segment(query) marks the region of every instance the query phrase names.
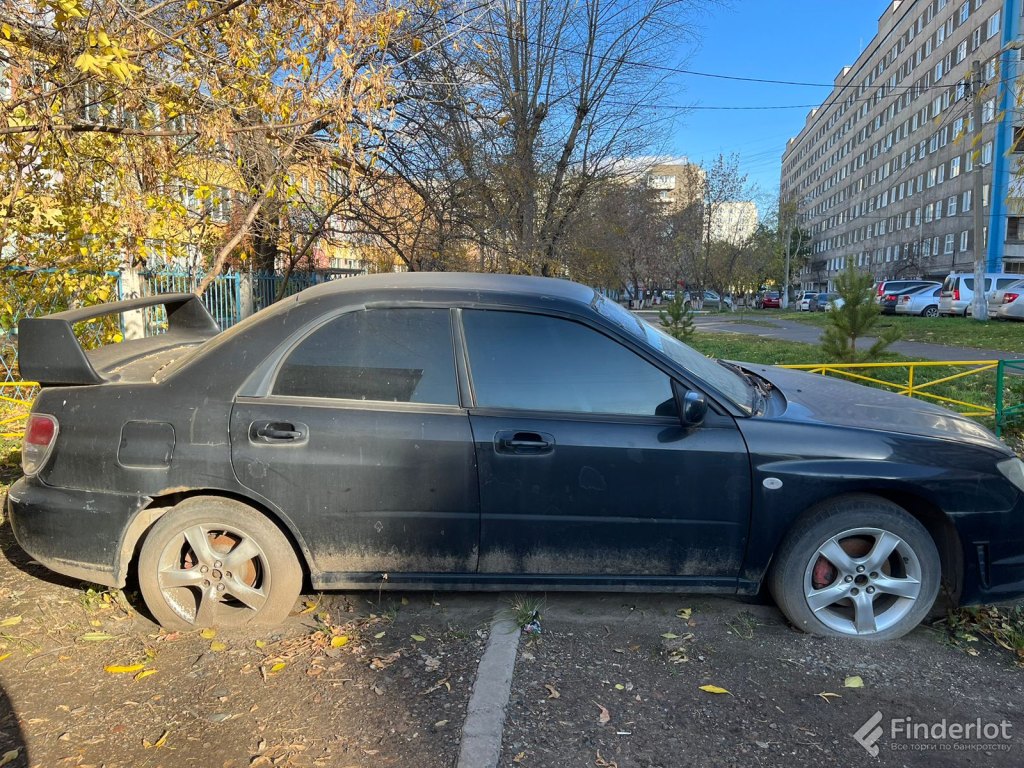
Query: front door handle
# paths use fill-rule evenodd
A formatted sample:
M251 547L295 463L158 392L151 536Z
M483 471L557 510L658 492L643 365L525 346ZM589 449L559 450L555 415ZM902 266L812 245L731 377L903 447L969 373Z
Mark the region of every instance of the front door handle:
M308 427L302 424L278 421L256 421L250 426L249 437L253 442L270 443L294 443L304 441L308 435Z
M499 453L517 455L540 455L549 454L554 451L555 442L554 437L547 433L528 431L504 430L496 433L494 440L495 450Z

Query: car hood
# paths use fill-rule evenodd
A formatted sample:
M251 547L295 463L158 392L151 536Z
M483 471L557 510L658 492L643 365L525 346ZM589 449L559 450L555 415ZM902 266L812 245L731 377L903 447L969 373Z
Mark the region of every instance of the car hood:
M745 368L766 379L781 391L787 401L783 411L769 417L790 421L810 422L970 442L1013 455L1009 448L984 427L972 419L920 400L828 376L762 365L739 363Z

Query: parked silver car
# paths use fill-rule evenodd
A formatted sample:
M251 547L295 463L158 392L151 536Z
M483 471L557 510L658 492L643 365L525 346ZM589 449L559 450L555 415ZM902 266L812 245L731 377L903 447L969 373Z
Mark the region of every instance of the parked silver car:
M911 315L927 317L939 317L940 284L934 284L923 287L916 291L899 295L895 307L895 314Z
M993 300L994 308L994 315L995 319L1012 320L1024 320L1024 284L1024 280L1018 280L997 292Z

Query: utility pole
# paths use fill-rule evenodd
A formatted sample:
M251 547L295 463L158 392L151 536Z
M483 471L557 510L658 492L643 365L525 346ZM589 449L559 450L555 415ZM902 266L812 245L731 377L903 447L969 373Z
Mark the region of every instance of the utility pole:
M984 322L988 320L988 304L985 286L986 257L983 212L982 140L983 136L982 115L982 103L983 87L981 62L975 59L972 64L972 73L971 88L973 112L973 127L971 147L972 156L977 148L977 156L973 163L973 227L974 283L972 309L973 319Z

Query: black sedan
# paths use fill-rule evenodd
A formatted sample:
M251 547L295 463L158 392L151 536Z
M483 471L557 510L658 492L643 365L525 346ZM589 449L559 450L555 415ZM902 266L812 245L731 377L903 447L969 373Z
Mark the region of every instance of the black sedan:
M22 478L9 492L8 511L18 542L37 560L62 574L119 587L135 573L147 606L162 625L179 628L278 622L291 610L305 580L314 589L490 589L683 590L752 596L767 587L794 626L818 634L878 640L900 636L919 623L941 590L963 602L1003 600L1024 594L1024 463L975 421L918 401L812 374L708 359L585 286L561 280L493 275L409 274L359 277L316 286L220 333L200 299L188 293L141 299L21 321L21 371L44 384L26 428ZM81 320L163 304L168 333L83 352L71 330Z

